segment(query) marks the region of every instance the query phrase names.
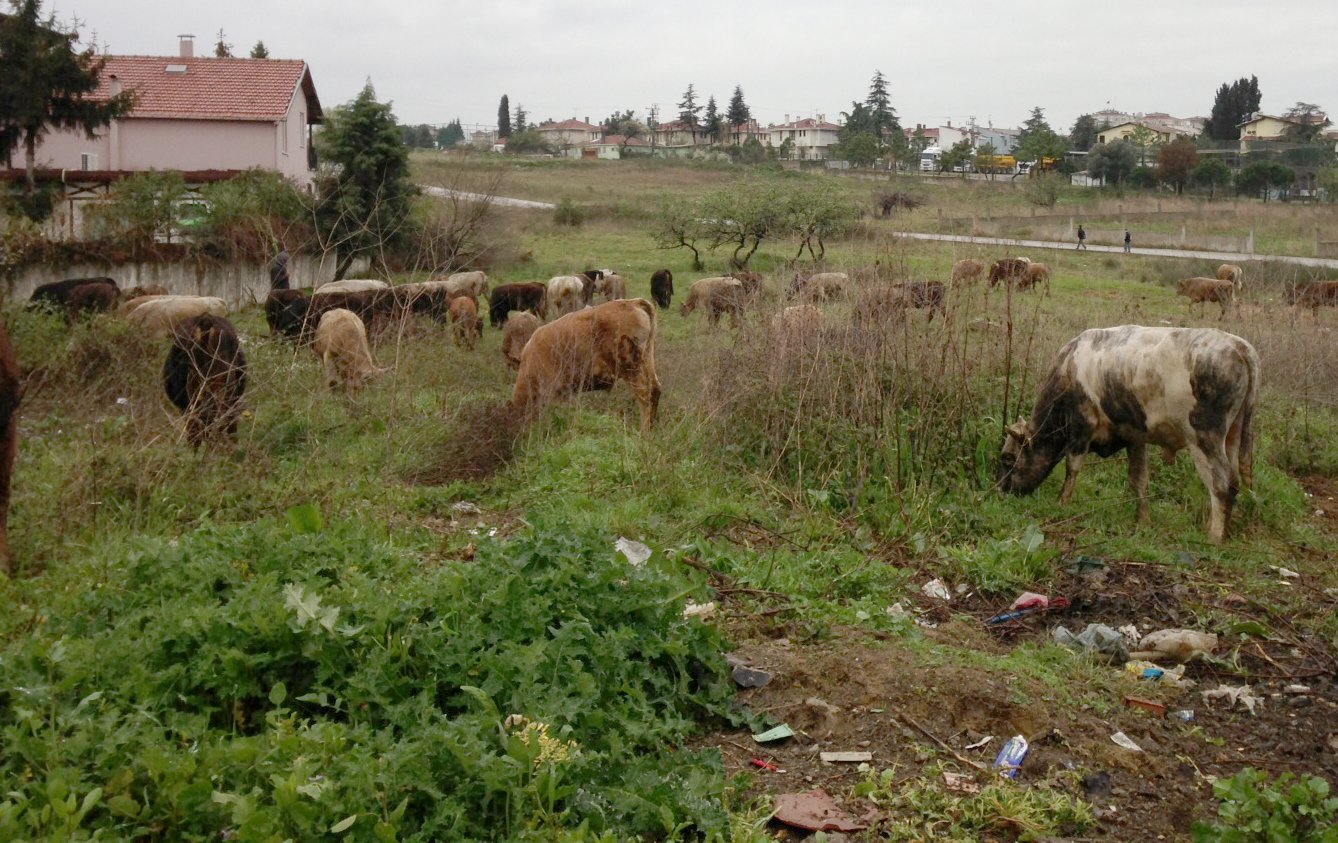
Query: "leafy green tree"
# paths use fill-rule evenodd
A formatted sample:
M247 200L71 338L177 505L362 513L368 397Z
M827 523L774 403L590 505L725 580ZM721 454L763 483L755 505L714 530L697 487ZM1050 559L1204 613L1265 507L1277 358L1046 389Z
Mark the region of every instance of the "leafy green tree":
M1223 83L1217 91L1210 115L1204 129L1206 135L1217 141L1236 140L1240 138L1240 125L1253 113L1259 110L1262 99L1256 75L1247 79L1243 77L1231 83Z
M1284 165L1270 161L1261 161L1246 165L1236 175L1235 181L1237 193L1258 196L1261 192L1266 203L1269 198L1271 190L1289 187L1296 179L1295 171Z
M762 243L784 232L786 202L778 190L765 183L744 183L719 190L707 196L700 216L705 220L712 250L727 245L734 246L729 265L734 268L745 268Z
M746 164L759 164L765 162L770 156L768 151L769 145L765 147L757 137L749 137L741 145L730 147L730 154L736 162Z
M453 147L465 140L465 136L459 118L451 121L438 132L437 137L437 145L443 149Z
M1099 131L1096 120L1091 114L1083 114L1076 119L1069 133L1069 142L1072 149L1079 151L1087 151L1096 143Z
M335 278L343 278L354 258L365 253L377 258L384 247L400 243L415 191L409 177L408 154L389 104L378 102L370 80L355 100L329 111L323 131L317 137L322 160L331 165L318 186L317 221L323 241L334 248L338 257Z
M1158 180L1154 168L1142 165L1138 165L1128 176L1127 183L1130 187L1140 190L1146 190L1154 188L1158 185Z
M215 57L222 58L233 58L232 45L226 41L224 29L220 28L216 37L217 38L214 50Z
M752 118L751 113L744 99L744 94L740 86L736 85L726 112L725 120L736 133L739 127L748 123Z
M891 106L886 80L881 71L876 71L871 81L870 88L865 103L872 128L881 141L887 142L893 133L901 134L901 129L895 111Z
M1153 129L1141 124L1136 124L1133 129L1124 139L1128 143L1137 151L1139 166L1146 167L1149 155L1155 157L1161 145L1160 137Z
M705 136L711 143L719 143L724 125L713 95L708 98L708 102L705 110L702 128Z
M1323 136L1323 130L1332 123L1318 105L1299 101L1284 113L1284 118L1294 122L1284 130L1284 139L1291 143L1304 144L1312 143ZM1332 148L1332 143L1327 145Z
M679 110L678 119L690 128L694 144L700 124L698 116L702 109L697 103L694 85L690 83L681 101L678 105Z
M856 167L868 167L873 165L879 157L882 147L877 136L870 132L861 132L838 142L836 157L847 162Z
M255 59L267 59L270 57L269 52L263 41L264 40L258 40L250 52L250 58Z
M1112 142L1093 146L1089 151L1087 164L1089 175L1102 179L1108 186L1120 187L1137 166L1138 155L1136 149L1125 140L1117 140Z
M1014 153L1017 159L1023 161L1038 161L1044 157L1062 157L1067 150L1067 143L1049 125L1045 119L1043 110L1038 106L1033 109L1029 118L1024 124L1018 136L1018 142Z
M799 244L796 260L807 250L814 261L821 261L825 255L825 240L846 234L859 218L859 209L845 198L829 183L817 183L805 188L797 188L790 191L784 197L785 210L781 226L782 230L795 238ZM876 143L876 138L869 138Z
M0 15L0 132L0 159L8 161L20 144L24 148L27 198L35 194L36 144L52 129L72 129L82 131L92 140L100 130L132 109L135 97L128 91L100 101L91 100L106 62L90 46L77 53L74 48L79 34L61 27L54 18L40 19L40 0L16 0L10 15Z
M181 173L173 171L150 171L138 174L117 182L111 191L107 202L99 204L87 212L86 223L89 233L96 238L113 239L127 244L133 254L140 254L160 239L170 240L179 220L180 203L186 196L186 185Z
M1156 175L1157 179L1174 187L1177 194L1182 194L1199 162L1197 145L1191 138L1180 138L1158 149Z
M1332 202L1338 202L1338 167L1331 166L1318 171L1316 179L1318 186L1324 191L1327 201Z
M701 259L701 242L707 238L706 225L699 202L693 202L683 198L676 197L666 200L658 209L652 227L652 235L658 249L686 248L692 253L692 269L699 272L704 268Z
M508 95L503 94L499 102L497 115L498 137L500 139L508 138L512 133L511 114Z
M1217 157L1204 159L1195 167L1191 175L1191 182L1198 187L1205 187L1209 189L1211 198L1215 198L1216 190L1229 184L1232 180L1232 172L1229 166Z
M940 171L945 172L954 171L961 167L965 178L966 165L970 163L975 154L971 139L963 138L947 150L943 151L939 158Z
M515 110L512 128L514 133L524 132L528 127L527 118L528 120L528 113L521 104L517 104Z
M989 172L991 180L993 179L995 165L994 158L998 151L992 142L987 142L976 148L974 160L975 162L975 169L979 172Z

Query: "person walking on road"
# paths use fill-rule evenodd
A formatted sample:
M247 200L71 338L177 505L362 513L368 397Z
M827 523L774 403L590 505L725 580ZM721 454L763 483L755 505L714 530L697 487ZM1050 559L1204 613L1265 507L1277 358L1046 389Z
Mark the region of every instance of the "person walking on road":
M290 257L289 253L284 245L280 243L280 250L273 260L269 268L271 283L271 290L288 290L290 278L288 268Z
M1126 228L1123 241L1123 249L1124 253L1129 254L1131 251L1131 245L1132 239L1129 230Z
M1074 249L1081 249L1086 250L1085 239L1086 241L1086 233L1082 224L1079 224L1077 232L1078 244Z

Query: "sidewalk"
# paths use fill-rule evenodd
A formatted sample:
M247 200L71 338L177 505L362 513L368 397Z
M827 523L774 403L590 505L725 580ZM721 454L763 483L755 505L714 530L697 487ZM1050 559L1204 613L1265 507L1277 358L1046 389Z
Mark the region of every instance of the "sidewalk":
M1232 263L1251 261L1265 261L1338 270L1338 259L1231 252L1202 251L1196 250L1134 247L1130 253L1137 255L1161 257L1206 259ZM914 232L895 232L896 236L911 239L931 241L964 243L988 246L1001 246L1013 248L1061 250L1076 251L1074 243L1018 239L981 237ZM1122 254L1123 246L1089 245L1085 251L1093 253Z

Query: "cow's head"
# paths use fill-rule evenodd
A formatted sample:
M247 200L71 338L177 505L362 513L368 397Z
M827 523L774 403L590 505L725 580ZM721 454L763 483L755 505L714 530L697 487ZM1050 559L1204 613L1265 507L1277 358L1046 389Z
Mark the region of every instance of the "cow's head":
M1035 430L1028 420L1020 418L1015 424L1007 428L996 476L996 488L1005 492L1026 494L1035 489L1054 466L1037 454L1033 446Z

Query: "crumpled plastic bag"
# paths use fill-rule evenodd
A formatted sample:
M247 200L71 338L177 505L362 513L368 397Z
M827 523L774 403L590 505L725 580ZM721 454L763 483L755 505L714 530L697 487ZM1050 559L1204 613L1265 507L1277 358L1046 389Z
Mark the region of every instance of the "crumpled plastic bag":
M1106 625L1093 623L1088 625L1082 632L1076 635L1063 626L1056 627L1051 634L1055 643L1075 651L1106 656L1113 662L1121 664L1128 660L1128 651L1122 634Z
M615 550L622 553L634 567L641 567L652 555L651 549L643 543L631 540L620 536L615 542Z
M1249 684L1240 686L1221 685L1217 688L1200 692L1205 700L1218 699L1228 699L1231 705L1242 704L1253 716L1256 712L1256 706L1262 706L1264 700L1253 693Z

